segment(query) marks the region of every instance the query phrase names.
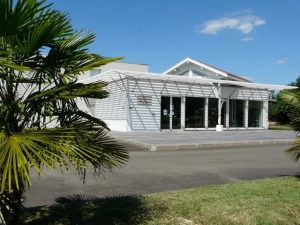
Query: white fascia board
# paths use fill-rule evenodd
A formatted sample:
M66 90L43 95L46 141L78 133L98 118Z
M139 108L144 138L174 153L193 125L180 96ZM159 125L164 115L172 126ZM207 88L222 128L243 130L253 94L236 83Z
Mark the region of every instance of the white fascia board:
M175 65L164 72L161 74L167 74L174 70L185 63L189 60L189 58L185 58L185 59L181 61Z
M190 63L189 62L204 68L209 70L213 72L221 75L225 77L228 77L229 76L227 72L226 74L225 72L212 67L197 61L190 58L187 58L185 59L169 69L167 71L163 72L163 74L167 74L171 72L182 65L186 63Z
M189 58L188 59L189 61L199 66L209 70L216 73L221 75L225 77L228 77L229 76L227 72L226 74L225 72L212 67L202 63Z
M184 77L170 74L164 75L156 73L142 72L135 71L121 70L109 70L102 73L94 76L80 81L80 82L85 83L90 83L99 81L110 82L117 81L124 78L129 77L136 79L144 79L157 80L164 81L168 80L169 81L188 82L203 83L212 84L212 79L189 77L189 79L185 79L188 77Z
M259 89L274 90L294 89L298 88L294 86L278 85L268 84L256 83L242 82L238 81L222 80L209 79L196 77L188 77L171 74L163 74L144 72L133 71L121 70L109 70L102 73L89 78L80 82L86 83L90 83L100 81L108 82L112 82L120 80L126 78L150 80L166 81L184 83L191 83L207 85L211 85L215 84L237 86L249 88Z
M291 89L295 89L299 88L294 86L280 85L269 84L257 83L252 83L244 82L232 81L220 80L216 80L212 83L221 84L221 85L223 84L239 86L243 87L252 88L262 89L273 90L281 90L288 89L293 90Z
M85 79L81 80L79 80L80 83L84 83L86 84L99 81L104 80L106 80L102 78L106 78L104 77L113 71L114 70L108 70L102 73L100 73L91 77L91 76Z

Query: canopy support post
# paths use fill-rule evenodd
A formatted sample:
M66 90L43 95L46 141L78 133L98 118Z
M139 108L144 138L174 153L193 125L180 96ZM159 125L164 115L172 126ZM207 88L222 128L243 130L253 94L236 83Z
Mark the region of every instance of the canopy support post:
M221 85L219 82L218 86L217 91L218 89L218 124L216 126L216 131L223 131L223 125L221 123L222 109L222 105L223 101L222 103L221 92Z

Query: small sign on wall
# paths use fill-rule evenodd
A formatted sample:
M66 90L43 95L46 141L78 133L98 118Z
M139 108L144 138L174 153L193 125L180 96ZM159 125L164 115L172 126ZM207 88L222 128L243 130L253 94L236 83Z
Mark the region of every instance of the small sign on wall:
M152 96L137 96L137 99L138 105L151 105L152 103Z
M166 116L168 115L168 110L167 109L163 109L163 115Z

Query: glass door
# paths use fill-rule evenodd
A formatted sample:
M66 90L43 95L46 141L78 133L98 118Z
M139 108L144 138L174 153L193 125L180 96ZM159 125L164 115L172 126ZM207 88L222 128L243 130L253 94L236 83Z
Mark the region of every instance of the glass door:
M162 96L161 99L161 129L180 129L181 127L181 99L180 97L176 97Z
M180 129L181 127L181 98L179 97L172 97L172 112L173 110L172 115L172 129Z
M170 129L170 97L168 97L162 96L161 99L161 129Z

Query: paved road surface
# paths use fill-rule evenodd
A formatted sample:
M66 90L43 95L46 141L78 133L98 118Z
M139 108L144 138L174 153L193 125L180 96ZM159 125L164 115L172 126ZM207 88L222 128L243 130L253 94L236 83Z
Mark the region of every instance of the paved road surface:
M138 151L130 152L131 159L124 168L115 170L112 174L106 173L106 178L100 177L95 178L89 173L85 184L82 184L74 170L66 172L62 176L60 171L47 171L44 178L38 178L37 175L33 175L33 184L31 190L26 193L25 206L34 206L50 204L54 203L55 198L65 196L71 194L80 194L84 193L99 197L104 196L119 195L138 194L197 187L206 184L225 183L243 180L254 179L287 175L300 175L300 163L296 163L287 158L283 151L289 145L272 145L274 146L246 147L223 149L212 149L192 151L147 152L145 151Z
M245 130L241 131L237 130L233 130L229 131L220 132L212 131L203 131L199 132L195 131L174 131L152 132L147 131L133 132L111 132L111 135L117 137L124 139L136 141L147 144L153 144L158 145L160 144L165 145L198 144L210 144L223 143L242 142L265 141L294 140L297 134L293 131L277 130Z

